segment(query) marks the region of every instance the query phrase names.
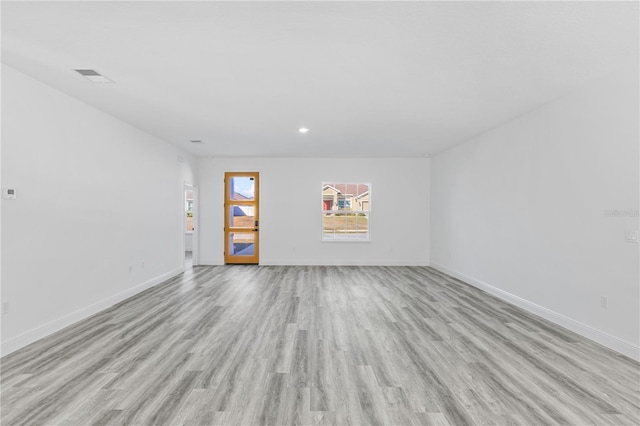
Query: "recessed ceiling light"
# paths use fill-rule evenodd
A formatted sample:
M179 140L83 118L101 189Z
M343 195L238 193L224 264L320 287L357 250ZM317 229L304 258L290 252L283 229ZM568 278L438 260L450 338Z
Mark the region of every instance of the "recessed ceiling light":
M307 133L309 130L308 128L302 127L300 129L299 127L299 132L303 134Z
M89 69L75 69L75 71L92 82L97 83L113 83L115 82L106 77L98 73L97 71Z

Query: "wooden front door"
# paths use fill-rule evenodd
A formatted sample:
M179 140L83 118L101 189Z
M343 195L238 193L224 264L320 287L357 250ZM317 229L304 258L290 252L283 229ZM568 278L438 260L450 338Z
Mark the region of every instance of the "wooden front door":
M224 202L225 216L224 236L225 240L224 247L225 264L259 264L259 172L226 172L225 177L225 198Z

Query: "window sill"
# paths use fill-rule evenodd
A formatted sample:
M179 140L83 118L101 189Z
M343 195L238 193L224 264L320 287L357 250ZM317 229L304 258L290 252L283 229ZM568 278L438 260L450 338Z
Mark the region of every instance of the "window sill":
M329 239L321 238L320 242L333 243L368 243L372 242L371 236L367 239Z
M370 243L373 241L371 240L321 240L322 243Z

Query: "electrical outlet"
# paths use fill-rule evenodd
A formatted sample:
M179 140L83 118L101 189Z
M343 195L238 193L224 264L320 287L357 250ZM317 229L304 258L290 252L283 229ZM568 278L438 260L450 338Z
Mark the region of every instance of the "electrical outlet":
M603 296L601 298L601 308L606 309L608 309L608 298Z
M4 315L9 313L9 302L2 302L1 307L1 314Z
M131 265L129 265L128 269L130 274L131 272L132 274L133 268L133 266Z
M145 268L145 262L143 261L141 261L141 268Z

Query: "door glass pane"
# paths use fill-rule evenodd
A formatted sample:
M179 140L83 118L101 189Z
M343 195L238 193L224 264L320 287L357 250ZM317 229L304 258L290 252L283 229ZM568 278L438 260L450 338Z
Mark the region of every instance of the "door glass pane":
M229 222L230 220L229 226L234 227L251 228L255 227L255 206L243 205L230 205Z
M231 188L231 199L240 201L253 200L255 197L255 183L253 177L233 177L230 182Z
M252 256L254 253L255 237L255 233L229 233L229 247L230 255L243 256L241 255Z

